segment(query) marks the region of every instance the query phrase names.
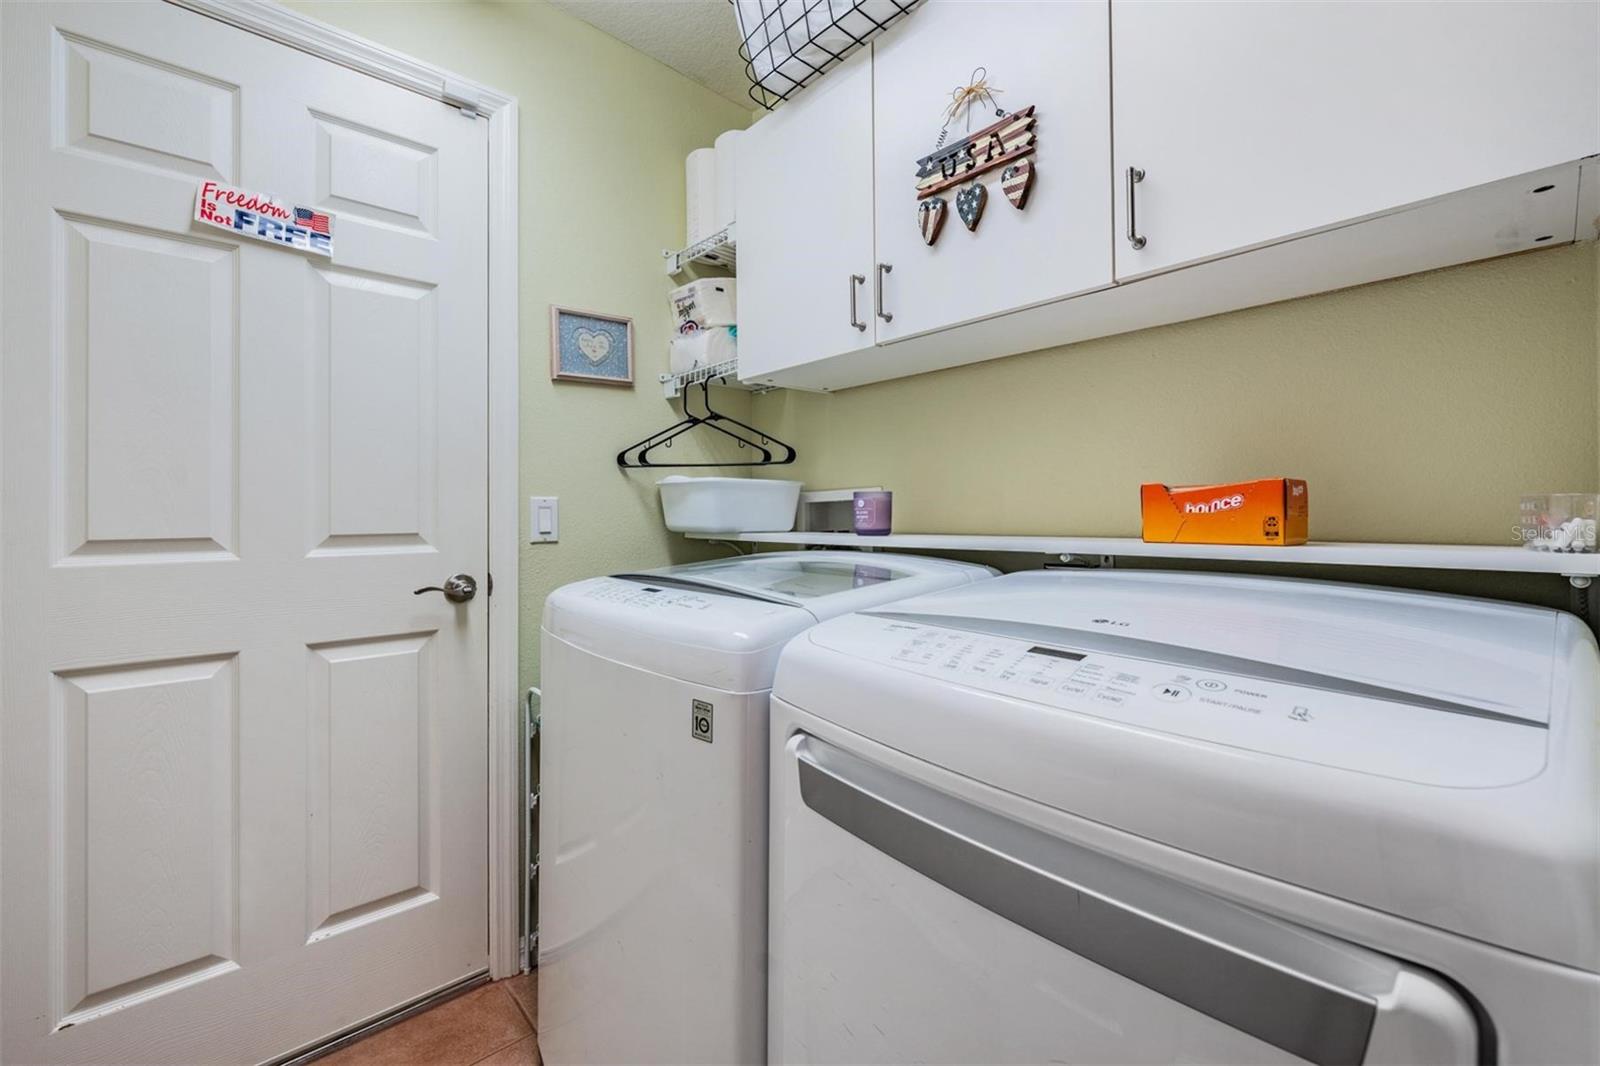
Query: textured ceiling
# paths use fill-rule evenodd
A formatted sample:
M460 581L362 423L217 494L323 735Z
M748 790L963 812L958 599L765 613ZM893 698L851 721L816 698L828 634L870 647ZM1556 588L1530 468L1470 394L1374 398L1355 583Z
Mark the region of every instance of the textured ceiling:
M740 42L735 13L728 0L550 0L555 6L702 84L743 107L753 108L743 62L737 53Z

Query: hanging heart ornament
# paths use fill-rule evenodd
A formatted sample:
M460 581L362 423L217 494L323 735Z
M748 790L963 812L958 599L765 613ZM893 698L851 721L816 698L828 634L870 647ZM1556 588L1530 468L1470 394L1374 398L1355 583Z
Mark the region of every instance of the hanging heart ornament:
M918 209L918 222L921 235L926 245L932 246L939 237L947 212L947 202L938 196L920 202Z
M983 183L976 183L959 192L956 199L957 212L965 226L971 231L975 230L982 216L987 199L987 192Z
M1034 177L1034 173L1031 159L1025 159L1004 168L1001 175L1002 190L1007 199L1019 211L1025 207Z

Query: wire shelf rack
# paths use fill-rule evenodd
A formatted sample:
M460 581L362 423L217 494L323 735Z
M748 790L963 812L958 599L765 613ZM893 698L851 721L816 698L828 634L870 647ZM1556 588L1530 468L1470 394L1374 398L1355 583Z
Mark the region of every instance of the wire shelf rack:
M676 374L660 374L659 378L665 398L672 399L680 395L686 387L708 381L714 384L743 389L757 393L769 391L767 387L743 383L738 378L738 359L731 359L726 361Z
M741 37L740 51L751 86L748 94L757 105L770 110L837 65L880 32L918 6L923 0L729 0L737 13Z
M694 244L677 251L665 250L663 254L667 275L674 276L681 274L690 264L727 269L730 273L736 272L737 260L736 225L731 225Z

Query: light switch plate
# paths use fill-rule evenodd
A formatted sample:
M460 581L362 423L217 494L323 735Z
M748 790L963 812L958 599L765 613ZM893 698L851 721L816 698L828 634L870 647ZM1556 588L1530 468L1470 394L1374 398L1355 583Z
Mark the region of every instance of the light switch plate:
M535 496L529 498L529 543L557 542L559 534L559 517L558 498L553 496Z

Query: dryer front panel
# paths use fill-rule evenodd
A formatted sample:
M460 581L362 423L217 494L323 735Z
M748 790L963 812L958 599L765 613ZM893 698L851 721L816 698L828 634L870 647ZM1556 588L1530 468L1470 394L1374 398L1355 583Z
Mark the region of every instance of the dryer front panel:
M1379 954L1263 914L1044 830L1050 811L1029 824L971 801L982 785L952 791L947 771L922 763L914 775L889 768L802 730L785 729L772 740L774 817L769 1052L773 1062L1339 1063L1398 1060L1416 1064L1477 1062L1478 1034L1471 1010L1442 979Z

